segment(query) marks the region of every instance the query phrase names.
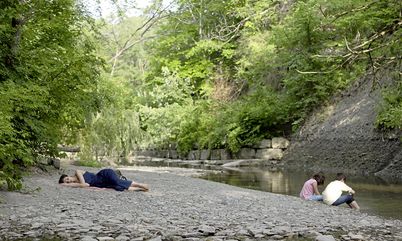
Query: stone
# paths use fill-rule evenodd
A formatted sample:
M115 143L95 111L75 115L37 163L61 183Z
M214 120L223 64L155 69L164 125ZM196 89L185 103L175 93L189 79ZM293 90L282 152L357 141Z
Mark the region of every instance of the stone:
M238 154L238 158L241 159L254 159L256 157L256 153L255 149L251 148L241 148Z
M273 138L272 139L272 148L277 149L285 149L289 146L290 142L285 138L281 137L275 137Z
M256 158L260 159L269 160L281 160L283 156L283 150L281 149L276 149L270 148L268 149L258 149L256 153Z
M251 234L247 231L249 230L241 229L238 231L237 230L237 235L242 235L247 236Z
M145 238L141 236L142 237L137 237L130 240L132 241L143 241Z
M280 240L284 238L284 236L276 234L276 235L271 236L270 238L276 240Z
M75 225L80 227L81 228L89 228L93 226L94 225L93 222L84 220L74 220L74 223Z
M159 156L160 154L160 157L164 158L168 158L169 156L169 151L167 150L161 150Z
M188 155L187 159L188 157L188 160L199 160L200 158L200 152L197 150L193 150L189 151Z
M212 166L221 165L223 164L223 161L219 160L206 160L205 159L204 164L209 165L214 165Z
M183 238L187 238L196 237L202 236L202 234L198 232L192 232L190 233L185 233L181 235Z
M104 236L100 236L102 237L97 237L95 238L99 241L103 241L114 240L114 238L112 237Z
M291 228L288 226L275 226L273 230L275 232L278 234L281 234L282 235L286 233L290 233L291 232Z
M33 223L31 227L33 229L35 229L39 228L43 226L43 223Z
M76 224L66 223L60 223L62 224L58 224L56 227L62 230L73 229L78 226Z
M363 236L360 234L349 234L351 240L356 240L360 241L365 240Z
M350 236L348 235L341 235L341 239L344 241L349 241L350 240Z
M88 228L80 228L76 231L79 233L87 233L91 230Z
M169 150L169 158L173 159L177 159L178 158L178 154L176 150Z
M336 241L334 237L331 235L318 235L315 239L315 241Z
M53 166L57 169L60 169L61 167L61 163L60 159L54 158L53 160L52 158L52 162Z
M36 230L32 230L30 231L24 232L25 237L26 236L33 237L37 237L39 234L40 233Z
M263 232L263 230L258 228L251 228L247 230L250 232L249 233L255 237L256 237L256 235L264 233ZM265 236L264 234L263 236Z
M254 147L260 149L267 148L271 148L272 146L272 141L269 139L264 139L260 141L260 142L253 146Z
M79 240L84 241L96 241L98 240L91 236L85 236L83 237Z
M21 234L13 232L9 232L8 235L14 237L18 238L23 237L23 234Z
M211 226L205 225L201 225L198 229L198 231L208 235L215 234L216 232L215 228Z
M150 241L162 241L161 236L156 236L158 237L155 237L151 239L147 240Z
M123 241L130 240L130 238L124 235L120 235L114 239L117 241Z
M268 236L272 236L276 234L277 233L272 230L268 229L265 229L261 232L264 234Z
M211 149L211 154L210 159L213 160L221 160L221 150L219 149L213 149L212 151Z
M200 160L208 160L210 157L210 150L206 149L204 149L200 151Z
M229 160L231 159L231 155L230 152L225 149L219 149L220 151L220 156L221 158L219 159L224 160Z

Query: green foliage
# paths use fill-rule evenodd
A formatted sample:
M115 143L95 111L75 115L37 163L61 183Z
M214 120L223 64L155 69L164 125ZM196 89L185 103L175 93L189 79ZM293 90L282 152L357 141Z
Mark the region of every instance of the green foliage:
M398 55L400 30L395 23L398 19L398 1L369 1L313 0L292 2L284 1L209 1L183 0L178 2L177 8L152 32L159 35L147 44L145 49L149 62L144 81L134 88L132 109L139 112L141 129L149 135L149 139L140 141L145 145L153 143L160 146L172 142L177 142L181 153L185 153L194 148L226 148L235 153L242 146L251 144L263 138L285 134L299 126L314 108L326 102L329 97L348 86L358 77L370 71L370 66L379 66L385 58L393 59ZM227 88L233 93L231 98L219 98Z
M185 118L186 113L193 108L193 102L191 96L191 84L178 77L176 73L172 73L165 67L163 77L155 81L161 81L161 84L155 85L154 84L151 90L145 88L137 93L137 107L140 114L141 124L141 128L148 133L151 139L144 142L144 146L152 144L162 145L175 140L181 123Z
M230 126L228 137L229 149L235 152L239 150L240 147L253 144L255 143L263 138L270 138L274 136L284 135L288 132L289 112L288 106L285 99L271 90L266 88L261 87L243 100L236 102L234 106L231 107L227 113L227 118L232 117L232 123L228 125Z
M238 30L236 27L239 21L239 17L236 12L236 8L244 5L243 1L232 0L223 2L211 1L202 1L186 0L178 2L177 11L173 12L161 25L157 32L160 36L149 43L147 48L151 51L150 67L150 71L148 72L147 81L152 84L159 76L163 76L163 70L166 66L170 71L177 73L178 77L185 81L189 81L192 87L191 92L193 99L207 98L213 82L213 77L219 66L223 69L229 70L233 70L235 58L235 50L236 46L233 43L237 36Z
M17 189L21 187L19 180L21 176L19 166L25 167L34 164L36 157L40 154L54 156L58 155L57 144L62 142L67 133L71 134L83 126L84 121L90 114L96 110L99 104L97 84L101 63L100 59L93 53L95 49L91 37L86 33L91 24L91 20L84 15L75 1L71 0L50 2L44 1L25 2L11 1L1 1L0 6L0 30L1 34L0 67L0 160L1 180L6 180L9 189Z
M255 34L251 36L246 32L241 42L242 46L240 54L244 57L239 60L239 76L245 78L254 83L271 86L286 95L289 101L290 117L294 119L295 125L302 122L314 106L318 106L339 90L343 89L373 66L377 69L389 66L383 65L387 55L392 58L399 55L396 49L400 49L400 28L397 27L399 10L397 1L367 1L312 0L308 1L299 1L292 5L286 17L275 23L268 29L260 31L253 30ZM393 65L398 61L390 61ZM253 25L258 25L259 21ZM385 35L383 39L381 33Z
M402 130L402 82L399 78L396 85L384 90L383 97L384 95L384 101L376 123L378 127L388 129L397 129Z
M99 112L95 113L87 123L86 128L82 131L79 143L81 147L81 151L79 155L81 159L93 161L100 161L105 158L111 158L122 163L126 162L129 155L132 150L139 146L139 143L145 139L147 134L141 129L139 113L133 108L132 103L129 99L133 94L132 89L129 88L128 83L119 85L114 84L113 79L108 81L104 81L100 87L109 99Z
M186 153L196 146L200 148L226 148L235 153L243 146L250 145L255 143L263 138L268 138L277 135L282 135L288 131L288 108L285 100L270 89L262 87L245 97L229 104L223 104L205 102L199 105L186 115L182 122L178 138L179 149L182 153Z
M401 28L400 19L400 1L329 0L281 1L247 1L239 0L219 1L179 0L169 14L161 15L159 1L155 1L148 13L156 17L147 22L148 17L119 18L120 22L97 25L83 13L83 9L75 0L22 2L8 0L0 2L0 185L7 183L10 188L19 188L20 166L32 165L39 154L57 156L57 143L79 143L82 149L81 159L96 163L103 158L115 157L121 162L125 161L133 149L150 145L163 146L174 141L182 154L194 148L226 148L234 152L263 138L285 134L299 126L314 108L326 102L332 95L345 88L364 73L379 81L379 70L400 71ZM401 84L396 77L396 88L384 90L384 102L377 123L381 128L401 128ZM102 63L107 66L102 76ZM103 35L98 39L98 29Z

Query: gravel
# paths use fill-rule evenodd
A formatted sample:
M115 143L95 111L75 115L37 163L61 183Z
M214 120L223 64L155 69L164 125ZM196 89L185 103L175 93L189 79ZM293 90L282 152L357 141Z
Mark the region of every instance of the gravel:
M60 173L53 171L49 173L34 174L25 178L25 192L0 192L0 240L7 240L151 240L155 241L164 240L378 240L402 240L402 222L398 220L388 220L346 208L328 206L319 202L303 201L296 197L246 189L190 177L186 171L184 176L180 174L180 169L176 169L173 173L166 171L157 171L123 170L124 175L129 179L149 184L150 192L119 192L112 190L98 190L64 187L57 184ZM40 191L26 191L35 189L40 186ZM90 168L81 168L90 171L97 171ZM72 173L71 166L67 172Z

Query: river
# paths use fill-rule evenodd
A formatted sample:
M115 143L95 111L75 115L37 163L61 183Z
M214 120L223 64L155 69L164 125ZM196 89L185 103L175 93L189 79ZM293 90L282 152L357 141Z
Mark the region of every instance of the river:
M229 169L216 172L208 172L200 178L209 180L252 189L294 196L298 197L303 183L313 174L303 171L270 170L258 168L241 168L237 169ZM361 208L361 211L371 214L381 216L385 218L398 219L402 220L402 184L393 183L389 183L375 176L365 176L347 175L347 184L356 191L355 198ZM326 180L324 185L319 187L321 193L327 184L335 178L335 174L326 174ZM346 208L348 205L342 205Z

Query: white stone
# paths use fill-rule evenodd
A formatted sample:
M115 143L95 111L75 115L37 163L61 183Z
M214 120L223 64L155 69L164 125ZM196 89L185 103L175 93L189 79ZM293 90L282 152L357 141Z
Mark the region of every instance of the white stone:
M285 149L289 146L290 142L285 138L281 137L275 137L273 138L272 139L272 148L277 149Z
M79 240L84 241L96 241L98 240L93 237L89 236L85 236L83 237Z
M362 241L360 240L365 240L363 236L360 234L349 234L351 240L357 240Z
M258 149L256 153L256 158L260 159L269 160L281 160L283 156L283 152L282 149L276 149L270 148L268 149Z
M318 236L317 236L315 240L318 241L336 241L334 237L331 235L320 235Z
M125 241L130 239L130 238L124 235L119 235L118 238L117 236L115 240L118 241Z
M208 235L216 233L216 231L214 227L206 225L202 225L198 228L198 232L199 231L203 233L208 234Z
M107 237L97 237L97 240L99 241L103 241L114 240L114 238L110 237L105 236Z

